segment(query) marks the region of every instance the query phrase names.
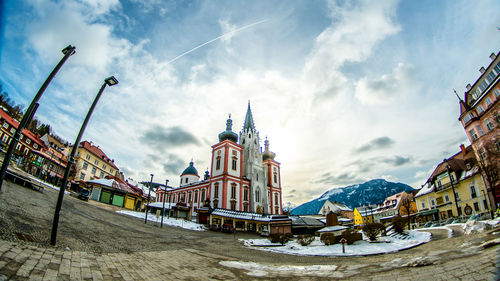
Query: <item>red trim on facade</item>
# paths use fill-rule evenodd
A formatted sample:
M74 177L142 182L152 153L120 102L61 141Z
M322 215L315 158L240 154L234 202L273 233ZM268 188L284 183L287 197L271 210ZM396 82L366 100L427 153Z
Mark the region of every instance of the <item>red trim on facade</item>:
M228 159L229 151L229 147L230 146L226 145L224 147L225 152L224 150L224 159L223 174L228 174Z
M222 180L222 207L223 209L227 209L227 177L224 177Z

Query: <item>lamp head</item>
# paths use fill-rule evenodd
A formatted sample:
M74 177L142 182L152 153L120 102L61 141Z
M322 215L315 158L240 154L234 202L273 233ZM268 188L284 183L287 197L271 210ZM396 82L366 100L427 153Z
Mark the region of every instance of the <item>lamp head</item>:
M112 76L110 77L109 77L104 80L107 85L109 86L113 86L119 83L117 79L113 76Z
M67 47L62 50L62 53L65 55L69 53L70 56L76 53L75 48L76 50L76 47L69 45Z

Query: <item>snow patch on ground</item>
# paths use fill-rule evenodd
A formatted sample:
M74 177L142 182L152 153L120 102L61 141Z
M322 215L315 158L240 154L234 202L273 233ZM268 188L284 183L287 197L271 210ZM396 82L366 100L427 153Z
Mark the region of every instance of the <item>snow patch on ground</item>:
M454 230L451 228L447 226L438 226L434 227L420 228L417 230L444 230L448 231L448 238L452 238ZM457 225L456 223L455 225Z
M466 223L463 227L464 233L465 234L467 235L475 233L480 233L494 228L499 225L500 225L500 218L497 218L493 220L481 221L470 221Z
M31 177L31 179L36 181L42 184L46 187L48 187L55 190L59 191L61 189L58 187L43 181L42 180L35 177ZM68 194L71 193L65 190L64 193L64 194Z
M291 241L282 246L278 243L272 243L267 239L239 239L248 247L255 247L255 249L284 254L311 256L355 256L381 254L386 253L395 252L413 247L431 241L431 234L427 232L410 231L406 233L410 236L405 240L387 236L388 237L383 237L379 243L372 243L364 240L358 241L351 245L345 245L345 253L342 252L342 244L337 244L326 246L320 241L318 236L309 246L302 246L294 240Z
M221 261L218 263L223 266L230 267L238 269L247 270L247 275L257 277L264 277L270 274L275 275L286 274L284 275L304 276L311 275L325 277L344 277L340 272L336 272L338 266L334 265L310 265L306 266L288 265L269 265L261 264L253 262L233 261Z
M163 224L171 226L180 227L186 229L198 231L206 231L206 226L182 219L178 219L169 217L163 217ZM125 210L121 210L116 212L126 215L131 216L145 220L145 212L140 212ZM157 218L155 215L148 213L148 222L152 222L161 223L161 216Z

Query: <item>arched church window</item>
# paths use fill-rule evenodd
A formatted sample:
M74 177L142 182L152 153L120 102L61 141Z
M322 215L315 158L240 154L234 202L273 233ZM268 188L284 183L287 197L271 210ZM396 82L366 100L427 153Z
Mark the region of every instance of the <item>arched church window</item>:
M258 176L258 172L256 175L256 181L260 180L258 179L259 177Z
M260 202L260 191L258 190L257 189L255 194L256 202Z
M248 138L251 138L251 134L250 135L249 133Z
M220 168L221 157L219 155L216 159L216 170L219 170Z
M274 178L274 183L277 183L277 174L275 171L273 176Z
M238 158L234 157L232 159L232 170L235 170L236 172L237 164L237 159Z
M236 199L236 185L237 184L233 183L231 185L231 199Z
M215 183L214 186L214 197L216 200L219 196L219 183Z

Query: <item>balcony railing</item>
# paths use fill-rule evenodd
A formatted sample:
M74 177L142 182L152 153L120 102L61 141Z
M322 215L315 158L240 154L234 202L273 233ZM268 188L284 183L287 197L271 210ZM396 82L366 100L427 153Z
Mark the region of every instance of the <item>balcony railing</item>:
M440 185L442 186L437 186L437 192L446 190L452 187L452 184L451 183L447 183L445 184ZM454 184L456 184L455 182Z

